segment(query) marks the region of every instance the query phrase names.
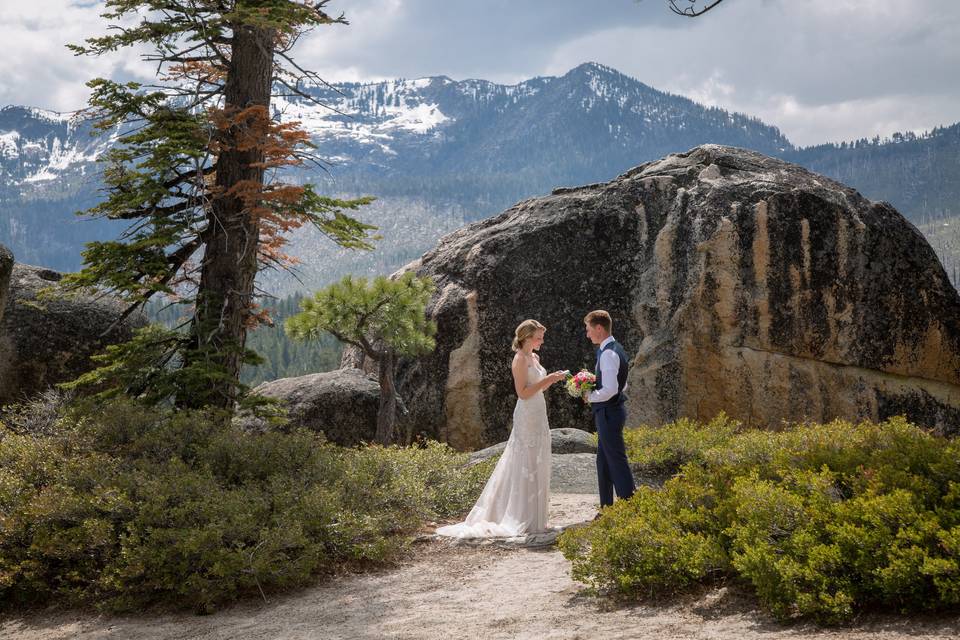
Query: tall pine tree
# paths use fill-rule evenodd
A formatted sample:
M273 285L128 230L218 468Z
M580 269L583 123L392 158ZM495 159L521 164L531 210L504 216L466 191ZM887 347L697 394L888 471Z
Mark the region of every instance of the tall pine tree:
M102 79L91 80L90 112L100 128L124 131L119 144L107 156L103 176L109 197L87 214L132 221L126 232L116 241L91 243L84 253L84 269L67 280L74 286L94 286L124 297L130 313L156 294L175 295L192 309L189 322L172 331L154 326L99 358L102 366L80 382L97 384L111 392L127 392L156 401L172 397L180 407L232 407L244 390L238 379L242 364L258 360L246 346L247 331L265 318L255 303L255 278L259 268L285 266L291 260L283 252L287 232L312 223L336 243L348 248L370 248L374 228L344 214L370 200L339 200L321 196L309 185L287 184L276 176L283 168L313 160L308 136L297 124L273 121L269 108L274 90L311 100L302 83L323 81L296 64L289 51L304 32L316 26L346 24L343 16L334 19L322 10L329 0L107 0L104 18L117 24L110 35L88 39L84 45L70 45L76 54L97 55L146 44L151 51L144 57L158 66L158 84L145 86Z

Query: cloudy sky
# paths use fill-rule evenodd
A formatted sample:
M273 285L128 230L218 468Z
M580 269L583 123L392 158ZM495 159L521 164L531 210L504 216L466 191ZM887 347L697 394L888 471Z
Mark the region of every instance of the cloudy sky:
M344 13L351 25L324 27L304 38L294 52L300 61L334 82L445 75L455 79L480 78L512 84L537 75L561 75L585 60L609 65L655 88L687 96L700 102L754 115L780 128L794 143L804 145L924 129L960 121L960 2L940 0L728 0L704 16L691 20L672 15L662 0L333 0L327 9ZM88 92L83 82L94 76L148 77L154 69L128 54L108 59L75 58L62 45L104 32L105 24L98 16L103 4L94 0L0 0L0 35L5 47L0 63L0 104L22 104L66 112L82 106Z

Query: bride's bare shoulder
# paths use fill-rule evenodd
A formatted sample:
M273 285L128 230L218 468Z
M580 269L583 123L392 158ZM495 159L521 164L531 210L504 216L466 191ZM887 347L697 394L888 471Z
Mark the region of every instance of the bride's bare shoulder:
M517 351L512 361L512 367L518 367L525 368L530 365L530 361L528 357L520 351ZM536 354L533 355L536 357Z

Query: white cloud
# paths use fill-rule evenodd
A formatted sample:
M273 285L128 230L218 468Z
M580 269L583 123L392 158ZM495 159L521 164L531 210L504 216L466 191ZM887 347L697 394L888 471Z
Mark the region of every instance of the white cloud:
M826 142L837 142L877 136L884 138L895 132L913 131L917 133L960 120L955 97L929 96L919 99L914 95L901 94L867 99L861 99L817 105L803 105L791 96L772 96L766 105L754 105L749 112L768 123L773 123L780 127L795 144L810 145Z
M889 135L897 130L919 130L960 121L960 86L954 80L960 59L960 4L919 0L907 3L895 0L811 0L804 2L769 0L760 4L730 0L714 11L696 20L687 20L688 28L678 32L659 25L632 25L590 32L555 47L547 69L556 74L587 58L615 67L658 89L679 93L704 103L754 115L778 127L795 143L805 145L831 140Z
M351 25L321 27L302 39L294 53L298 60L330 81L364 81L445 74L455 79L478 78L510 83L538 75L558 75L589 59L614 67L656 88L685 95L701 102L755 115L780 128L798 145L926 128L960 121L960 84L955 81L960 62L960 3L937 0L728 0L705 16L692 20L675 17L666 9L666 0L608 0L590 4L577 0L489 0L483 3L442 0L335 0L327 7L332 14L344 11ZM99 74L149 75L153 70L128 52L112 59L76 58L61 45L103 32L104 25L98 15L100 4L48 0L6 1L0 9L0 35L6 46L0 63L0 104L19 103L59 110L78 109L87 97L86 80Z
M106 25L99 15L103 6L99 4L46 0L31 0L27 2L4 2L0 7L0 39L4 44L4 54L0 59L0 104L21 104L62 112L72 111L84 107L90 90L84 84L93 77L111 77L119 74L130 75L138 60L128 52L98 58L75 55L65 47L67 43L82 44L85 38L105 33Z

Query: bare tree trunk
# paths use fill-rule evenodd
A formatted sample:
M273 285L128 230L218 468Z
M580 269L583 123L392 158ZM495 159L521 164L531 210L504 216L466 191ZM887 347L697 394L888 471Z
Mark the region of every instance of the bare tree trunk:
M211 202L195 313L191 329L191 349L183 366L211 366L222 371L225 376L202 389L183 390L176 400L179 406L211 406L231 408L236 398L236 384L239 379L257 268L259 225L242 198L229 190L239 184L261 188L264 180L263 149L258 145L246 144L239 149L237 142L251 133L240 123L220 132L221 151L216 164L216 184L221 194ZM268 118L272 83L274 31L244 26L235 28L231 52L231 62L225 86L225 112L229 116L253 106L265 106Z
M395 360L394 354L388 350L381 353L379 360L379 372L380 400L377 419L376 442L387 446L393 442L397 408L394 376Z

